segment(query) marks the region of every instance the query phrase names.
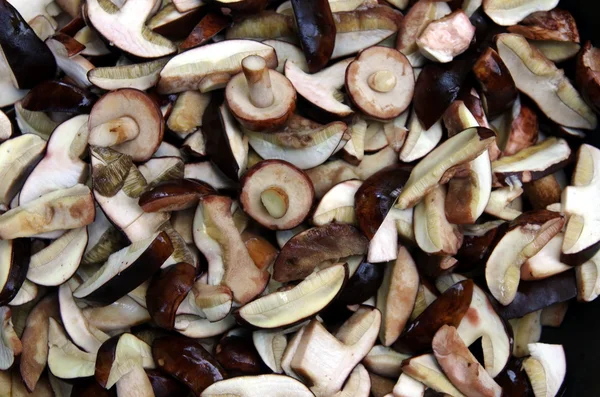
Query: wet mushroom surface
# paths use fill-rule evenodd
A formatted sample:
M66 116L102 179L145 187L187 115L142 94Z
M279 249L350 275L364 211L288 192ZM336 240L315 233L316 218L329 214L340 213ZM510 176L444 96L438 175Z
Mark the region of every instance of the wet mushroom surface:
M0 0L0 61L0 397L44 396L179 397L560 397L566 390L568 341L543 338L549 327L560 327L571 307L595 300L600 294L600 150L587 141L597 127L600 110L600 52L578 27L577 15L557 7L559 0Z

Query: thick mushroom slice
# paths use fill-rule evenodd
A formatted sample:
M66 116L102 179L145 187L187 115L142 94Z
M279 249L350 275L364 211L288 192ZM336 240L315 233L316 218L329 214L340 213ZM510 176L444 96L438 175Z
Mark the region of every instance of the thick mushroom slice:
M369 371L378 375L390 378L397 378L401 373L401 369L402 361L410 357L408 355L399 353L392 349L381 345L376 345L369 352L362 362Z
M306 58L309 70L312 74L321 70L329 61L333 52L336 36L336 27L328 0L311 0L307 1L295 0L291 0L292 7L297 30L301 45Z
M168 62L160 73L160 78L157 88L160 93L167 94L199 89L205 80L218 76L223 76L223 83L219 86L210 87L214 89L224 87L231 77L242 71L241 63L243 59L250 55L257 55L264 58L268 68L276 68L277 60L273 47L251 40L228 40L191 49L178 55Z
M176 133L181 137L186 137L195 132L198 131L198 127L202 126L202 121L204 113L208 107L211 99L211 94L202 94L196 91L186 91L178 95L168 120L167 125L170 130ZM202 131L198 132L202 137Z
M13 304L13 300L18 294L24 282L28 270L30 253L30 244L28 239L16 239L14 240L0 240L0 305L5 305L9 303Z
M208 43L216 36L231 25L231 20L227 16L212 12L207 12L193 28L189 34L179 46L181 51L192 49Z
M578 293L578 300L586 302L590 302L596 299L600 293L600 272L598 271L600 264L600 255L596 254L590 259L576 268L577 285Z
M597 124L597 118L590 107L586 104L561 70L559 69L538 50L530 45L523 36L512 34L499 34L496 41L499 55L510 72L518 89L533 99L548 118L565 127L588 129L594 129Z
M402 373L399 377L396 383L393 387L392 392L393 392L392 396L403 397L423 397L425 393L427 387L422 383L409 376L405 373ZM382 396L382 397L386 397L387 394Z
M517 24L534 12L551 10L557 6L559 0L511 0L507 1L503 0L483 0L483 10L496 24L503 26L508 26Z
M426 354L409 358L402 363L402 374L409 376L415 380L440 393L453 396L454 397L467 397L458 390L446 376L436 360L433 354Z
M365 114L376 119L390 120L395 118L405 111L412 100L415 81L412 67L404 55L396 50L384 47L371 47L361 52L357 58L351 62L346 70L345 84L352 102Z
M10 210L0 216L0 239L12 239L22 237L28 237L39 234L60 230L80 228L93 222L95 214L95 205L90 189L82 184L78 184L70 188L54 191L46 194L26 204Z
M522 200L523 188L521 187L510 186L506 187L500 188L491 192L489 200L485 208L485 213L492 215L500 219L511 221L513 220L522 214Z
M544 279L571 269L571 266L561 262L561 250L564 238L564 233L558 233L535 255L526 261L521 268L521 280L537 280Z
M162 69L168 62L169 58L160 58L149 62L126 65L99 67L90 70L87 75L88 80L97 87L107 90L115 90L123 88L129 88L141 90L146 90L156 85L159 79L159 74Z
M557 396L566 374L566 360L564 350L562 345L554 345L539 343L533 343L528 346L532 356L523 361L523 366L528 376L532 386L535 397L550 397Z
M472 25L467 14L463 10L458 10L440 19L430 22L418 37L416 42L422 55L431 60L442 63L448 63L468 49L475 34L475 26Z
M486 263L486 281L491 293L499 302L505 306L509 305L515 298L520 278L520 270L525 261L535 255L556 235L561 231L565 223L564 217L558 213L545 210L538 210L524 213L509 224L507 232L497 243Z
M354 209L355 201L355 195L361 186L363 182L358 180L348 180L340 183L331 188L322 198L315 209L311 220L314 225L321 226L330 223L340 223L357 224L356 214Z
M542 330L541 321L541 310L540 310L529 313L522 317L509 320L509 322L513 331L514 342L513 349L513 356L518 357L523 357L531 355L528 348L529 344L539 342Z
M281 375L269 374L270 375L248 376L237 377L217 382L210 386L199 395L205 397L228 395L240 397L260 397L266 395L277 397L309 397L314 395L304 384L297 380L290 377Z
M90 144L103 147L112 147L117 151L131 156L134 161L147 161L156 151L162 140L164 132L164 123L161 111L153 100L141 91L127 88L113 91L103 96L93 107L89 119L89 140Z
M62 326L53 318L49 318L48 329L48 365L49 369L54 376L64 379L72 379L93 376L95 371L96 357L96 352L90 353L81 350L69 340Z
M502 389L493 379L472 354L462 340L455 328L444 324L437 332L432 342L432 348L437 361L444 372L452 383L456 387L470 397L500 397L502 394Z
M108 41L113 45L128 53L140 58L158 58L174 53L177 49L173 43L165 38L151 31L146 25L146 21L151 14L155 4L151 1L137 0L125 2L120 8L110 1L104 0L90 0L86 5L88 19L92 26Z
M16 356L20 356L22 349L22 345L21 341L15 332L13 325L10 306L2 306L0 309L0 370L8 370L12 365Z
M497 52L493 48L488 47L479 58L473 67L474 74L480 85L482 91L481 95L484 108L488 117L493 118L508 110L517 97L518 93L513 79L509 71Z
M577 72L576 76L577 80L577 84L587 102L597 111L600 109L600 52L596 47L595 49L588 40L577 59Z
M262 225L273 230L284 230L291 229L301 224L308 215L311 209L314 197L314 190L311 181L303 171L286 162L279 160L268 160L259 162L244 175L240 197L240 203L247 214Z

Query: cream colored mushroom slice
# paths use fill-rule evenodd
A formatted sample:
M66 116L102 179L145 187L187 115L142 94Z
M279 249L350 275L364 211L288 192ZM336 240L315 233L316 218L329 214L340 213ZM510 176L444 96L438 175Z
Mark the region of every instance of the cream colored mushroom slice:
M38 15L28 22L28 23L37 36L43 41L47 40L49 38L55 34L57 26L52 23L49 19L42 15Z
M284 73L285 63L288 61L295 63L302 71L308 73L308 65L304 54L300 48L287 42L279 40L264 40L263 44L269 45L275 49L278 61L278 65L275 70L280 73Z
M521 215L523 187L509 186L494 190L491 192L489 200L485 208L485 213L495 216L500 219L511 221Z
M377 231L371 240L369 246L367 260L372 263L379 263L391 261L396 259L398 254L398 238L401 237L404 241L415 242L415 238L413 230L413 209L400 210L392 207Z
M125 383L129 383L128 374L135 373L136 370L140 370L145 374L143 369L152 369L156 368L150 345L130 333L124 333L119 336L115 346L99 355L96 363L98 368L103 370L97 372L97 379L99 383L104 384L105 388L110 389L116 384L117 390L121 390L119 384L125 379ZM150 383L146 375L146 382ZM144 393L143 396L149 395Z
M410 321L412 321L418 317L431 303L437 299L437 291L428 284L430 283L425 284L421 282L419 285L416 298L414 307L410 317Z
M400 151L399 157L402 162L411 162L419 159L425 156L433 150L438 144L442 137L442 124L441 119L426 131L413 109L411 111L407 126L408 134L404 143Z
M167 121L167 125L170 130L176 133L181 137L186 137L195 132L202 124L202 117L210 102L211 97L210 94L202 94L196 91L183 91L176 99L175 104ZM198 133L202 136L202 131Z
M237 324L233 315L229 315L222 320L215 322L211 322L208 319L193 315L178 315L175 319L175 330L182 335L192 338L208 338L220 335L235 327Z
M343 389L333 395L335 397L369 397L371 394L371 382L369 374L363 365L358 364L352 371L343 387Z
M566 374L566 359L564 350L562 345L557 345L538 343L533 343L529 345L530 357L524 360L523 365L531 383L535 397L550 397L557 396Z
M8 118L4 112L0 111L0 141L4 141L10 138L13 132L13 130L11 122Z
M227 40L221 42L210 44L192 49L175 56L168 62L160 73L160 78L157 88L160 93L167 94L199 89L204 80L216 76L224 76L224 85L233 76L242 71L241 63L244 58L251 55L257 55L264 58L268 68L275 68L277 64L277 58L274 48L259 42L250 40ZM221 86L212 86L209 90L225 87ZM200 89L203 93L208 91Z
M400 115L394 119L384 124L383 129L384 129L384 133L389 144L395 152L400 152L404 144L407 137L408 132L409 132L406 126L407 120L409 115L409 111L407 110Z
M149 313L145 308L130 297L125 296L106 306L92 307L87 307L82 311L89 324L104 332L112 332L127 329L134 326L143 324L151 320Z
M564 321L567 311L569 307L569 302L559 302L542 309L541 322L542 326L555 327L560 327Z
M172 2L175 6L178 11L182 13L187 11L191 11L192 10L197 9L205 5L204 1L202 0L173 0Z
M35 284L26 279L21 286L15 296L8 304L12 307L24 305L35 300L40 293L40 288Z
M85 26L76 33L73 38L80 43L86 47L81 53L81 55L88 56L101 56L110 54L110 51L102 41L102 39L91 29L87 26Z
M284 352L288 344L288 339L286 335L292 334L300 329L308 323L307 321L296 325L279 330L255 330L252 335L253 343L263 361L273 372L281 374L283 371L281 364Z
M154 86L158 81L160 72L169 60L168 58L162 58L142 63L127 65L100 67L94 68L88 72L87 77L91 83L100 88L107 90L114 90L124 88L131 88L141 90L146 90Z
M350 180L339 183L332 188L324 195L315 209L313 214L312 221L314 225L318 226L333 222L340 223L345 223L356 224L356 219L354 209L354 196L359 187L362 185L362 181L356 180Z
M530 343L537 343L540 339L542 330L541 319L541 310L540 310L529 313L522 317L509 320L509 322L513 330L513 336L514 340L513 345L513 355L516 357L523 357L531 355L528 347Z
M360 163L364 157L366 136L368 127L367 120L357 114L353 119L352 123L348 125L347 133L350 134L350 139L347 141L342 150L343 156L346 161L353 164Z
M564 238L564 233L558 233L535 255L527 260L521 267L521 280L540 280L572 269L573 267L561 262L561 249Z
M21 341L15 332L12 321L11 310L9 306L2 306L0 309L0 370L8 370L12 365L16 356L20 356L22 349Z
M270 374L268 375L246 376L232 378L214 383L203 391L200 395L201 397L222 396L226 395L240 397L259 397L267 395L275 397L309 397L314 395L304 384L293 378L281 375Z
M426 389L425 385L404 373L402 373L399 377L396 383L393 388L393 394L385 397L423 397Z
M86 352L81 350L67 338L66 334L63 328L54 318L49 318L48 345L48 367L54 376L64 379L72 379L93 376L95 372L96 362L96 352Z
M516 87L534 100L547 117L559 124L567 127L587 129L594 129L597 124L597 118L593 111L584 101L565 75L563 71L559 69L538 50L530 45L523 36L512 34L499 34L496 40L498 52L514 80Z
M417 381L438 392L450 395L454 397L467 397L457 389L446 376L431 353L422 355L409 358L403 362L402 369L403 373Z
M313 74L309 74L303 71L294 62L286 62L285 69L285 75L291 82L298 93L303 97L314 105L330 113L343 117L350 115L354 112L350 107L343 103L343 95L340 90L344 87L346 70L354 58L348 58Z
M188 294L177 309L176 315L194 315L200 317L205 318L214 323L222 320L230 314L232 308L233 300L232 292L228 287L221 285L216 286L206 284L198 280L194 284L193 289Z
M457 56L466 51L469 47L475 35L475 26L472 25L467 14L462 10L458 10L446 16L431 22L423 31L416 40L417 45L422 55L435 62L446 63L450 62Z
M79 86L83 88L91 86L92 84L87 77L88 72L94 69L94 65L83 56L78 54L69 57L68 51L64 44L57 40L50 37L45 43L52 52L59 68Z
M578 300L585 302L590 302L596 299L600 293L600 254L596 253L593 257L581 265L576 267L576 274L578 294Z
M15 117L17 124L23 135L32 134L38 135L45 140L47 140L51 134L58 125L58 123L54 121L44 112L36 112L27 110L22 107L21 101L14 103Z
M401 368L402 362L411 356L405 354L399 353L392 349L392 348L381 345L375 345L369 352L362 362L368 370L372 373L389 378L396 378L402 373Z
M551 10L557 6L559 1L555 0L483 0L483 10L496 24L503 26L508 26L517 24L534 12Z

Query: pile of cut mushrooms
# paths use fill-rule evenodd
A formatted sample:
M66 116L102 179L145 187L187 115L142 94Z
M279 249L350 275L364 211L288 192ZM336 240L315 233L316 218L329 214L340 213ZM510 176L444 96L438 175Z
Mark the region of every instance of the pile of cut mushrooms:
M565 391L566 359L563 345L541 343L544 327L560 327L571 303L593 301L600 293L600 151L584 141L597 127L600 108L600 49L581 41L573 15L556 7L559 0L0 0L0 363L0 396L237 397L555 397Z

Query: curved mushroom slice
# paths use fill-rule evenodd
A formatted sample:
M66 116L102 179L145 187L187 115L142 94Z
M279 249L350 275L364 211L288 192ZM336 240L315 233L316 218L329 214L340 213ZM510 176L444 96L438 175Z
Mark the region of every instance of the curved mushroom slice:
M339 91L344 87L346 70L353 59L349 58L334 64L314 74L309 74L305 72L293 62L286 62L285 71L285 75L292 83L297 92L314 105L328 112L340 117L344 117L353 113L352 109L343 103L343 94Z
M518 93L513 79L509 71L497 52L492 48L487 48L483 54L478 59L473 67L473 71L481 87L482 91L481 95L484 108L489 118L493 118L508 110L517 97Z
M298 43L296 36L296 29L294 25L294 20L291 15L284 15L271 10L266 10L257 14L245 16L243 19L235 21L232 26L228 28L225 37L227 40L236 39L251 39L259 41L266 39L278 39L285 42ZM303 58L305 57L301 49L298 48Z
M517 24L533 13L540 11L546 11L551 10L557 6L559 0L511 0L507 1L501 0L483 0L483 10L496 24L503 26L508 26Z
M22 345L21 341L14 330L11 315L11 309L7 306L2 306L0 309L0 370L7 370L12 366L15 357L20 355L22 350Z
M458 10L444 17L433 21L427 25L417 38L416 43L422 55L431 60L442 63L448 63L468 49L475 34L475 26L472 25L466 13L462 10Z
M410 322L414 321L420 314L424 312L427 307L437 299L437 292L434 287L429 282L425 282L424 283L422 279L418 287L417 294L412 312L410 316Z
M280 73L284 73L285 69L285 65L287 61L293 62L303 71L308 73L308 65L304 54L300 48L287 42L280 40L264 40L263 43L274 48L278 59L278 65L275 70Z
M88 113L97 99L96 95L86 89L83 89L71 83L64 81L46 81L39 84L29 91L22 101L23 108L32 111L48 112L69 113L77 114Z
M355 195L362 184L362 181L356 180L351 180L342 182L334 186L324 195L315 209L312 218L312 223L317 226L321 226L330 223L340 223L357 224L354 208L355 202Z
M80 228L74 229L64 234L45 248L31 256L27 277L31 281L39 285L50 286L57 286L68 280L77 270L81 261L85 248L88 242L87 228Z
M16 239L14 240L0 240L0 305L14 304L13 300L18 294L25 280L29 265L30 251L30 243L28 239Z
M502 395L502 389L483 368L471 353L458 334L456 328L444 324L437 332L432 342L432 348L437 361L442 369L454 386L467 394L465 395L476 397L476 396L499 397Z
M175 330L179 333L190 338L208 338L220 335L236 326L236 322L234 316L230 315L219 321L213 322L205 318L202 318L196 315L177 315L175 321Z
M14 298L7 303L12 307L24 305L35 300L40 294L40 292L44 292L35 284L26 279L25 279Z
M521 280L537 280L544 279L571 269L572 267L561 262L560 258L561 254L561 249L564 238L564 233L558 233L535 255L527 260L521 267Z
M153 320L159 327L171 330L174 328L176 313L180 305L192 288L196 274L196 270L192 265L185 263L179 263L163 269L156 273L152 278L146 294L146 302L149 313Z
M355 255L365 255L369 241L355 227L345 224L328 224L328 225L311 228L292 237L283 247L273 266L273 277L276 281L284 282L302 279L310 275L319 264L328 261L339 262L339 259Z
M512 76L518 89L533 99L544 113L553 121L567 127L589 129L594 129L597 124L597 117L583 100L564 74L563 70L559 69L538 50L530 45L522 36L511 34L499 34L496 41L499 54Z
M562 345L554 345L539 343L533 343L528 346L532 356L523 361L523 366L528 376L532 386L535 397L550 397L557 396L566 374L566 360L564 350Z
M314 196L314 191L312 183L306 174L291 164L278 160L267 160L260 162L249 170L245 175L242 181L242 188L240 196L240 202L245 212L260 224L272 230L282 230L291 229L301 224L308 215L311 209Z
M344 146L343 149L343 158L350 163L355 164L360 163L364 157L364 150L368 125L366 120L360 116L354 116L352 123L348 125L347 133L350 133L350 138ZM406 131L404 131L405 135Z
M237 311L236 315L239 320L258 328L267 329L277 328L295 324L317 313L333 301L341 290L348 276L347 270L344 265L335 265L310 275L303 281L293 288L280 292L271 293L243 306Z
M125 296L107 306L99 307L88 307L83 310L83 314L87 318L90 325L106 332L117 331L125 329L148 322L151 318L147 310L128 296Z
M558 213L545 210L525 212L509 224L507 232L497 243L486 263L486 281L491 293L499 302L505 306L509 305L515 298L520 278L520 270L525 261L535 255L556 235L561 231L565 221L564 217Z
M369 244L367 260L372 263L380 263L397 259L398 249L398 236L411 243L416 243L413 228L413 209L400 210L395 208L391 208L384 219L377 231L371 240Z
M161 183L141 195L138 203L145 212L163 212L180 211L192 208L197 205L198 200L205 195L216 194L216 190L206 183L189 179L178 179Z
M100 88L107 90L115 90L123 88L129 88L141 90L146 90L154 86L158 81L160 72L170 59L167 58L162 58L148 62L129 65L125 65L102 67L98 67L93 69L88 72L87 77L91 83Z
M174 40L183 40L196 24L198 20L198 18L204 14L201 9L191 10L183 13L178 11L173 4L160 5L159 3L160 10L150 17L147 21L147 27L156 33Z
M441 119L432 125L429 129L425 129L422 122L418 118L414 109L412 109L407 126L408 134L404 143L400 151L399 157L402 162L411 162L419 159L425 156L433 150L438 144L442 138L443 133Z
M362 362L368 370L372 373L389 378L397 378L401 373L401 367L403 360L404 360L410 357L404 354L399 353L392 349L381 345L376 345L369 352Z
M0 111L0 141L4 141L10 138L13 132L12 124L4 112Z
M576 81L578 86L587 102L597 111L600 109L600 63L600 52L596 47L595 49L588 40L577 59Z
M70 188L57 190L46 194L24 205L14 208L0 216L0 239L12 239L22 237L27 237L43 233L59 230L80 228L93 222L95 211L94 201L90 189L86 186L78 184Z
M541 321L541 310L537 310L522 317L509 320L513 331L514 342L513 351L513 356L518 357L524 357L530 355L528 344L539 342L542 330Z
M333 52L336 38L336 26L333 18L332 11L327 0L315 0L308 2L304 2L297 0L291 0L297 33L311 73L319 72L330 60Z
M140 58L157 58L174 53L177 49L173 43L165 38L151 31L145 24L154 7L155 3L151 1L137 0L127 2L119 8L109 0L91 0L86 3L88 21L105 39L124 51Z
M463 131L447 140L431 152L413 168L410 177L398 198L396 208L405 209L413 206L438 184L450 179L456 166L475 159L480 155L491 145L495 138L493 131L482 127L475 127Z
M232 76L242 71L241 63L244 58L250 55L257 55L264 58L269 68L276 68L277 60L273 47L251 40L227 40L221 42L198 47L179 54L170 60L160 73L160 79L157 87L160 94L167 94L199 89L203 83L203 79L208 79L222 74L225 78L221 87L213 87L213 89L224 87Z
M433 354L426 354L409 358L403 362L402 369L403 375L405 374L417 381L438 392L450 395L454 397L467 397L457 389L446 376L438 364Z
M237 377L217 382L206 389L201 393L202 397L229 395L240 397L259 397L267 394L274 397L306 397L313 396L313 393L302 383L290 377L281 375L269 374L270 375L248 376Z
M96 352L90 353L81 350L68 339L62 326L53 318L49 318L48 341L48 367L54 376L64 379L70 379L93 376L95 371L96 357Z
M507 186L509 187L500 188L492 191L488 202L485 208L485 213L495 216L501 219L511 221L521 215L522 203L521 197L523 193L523 187Z

